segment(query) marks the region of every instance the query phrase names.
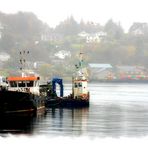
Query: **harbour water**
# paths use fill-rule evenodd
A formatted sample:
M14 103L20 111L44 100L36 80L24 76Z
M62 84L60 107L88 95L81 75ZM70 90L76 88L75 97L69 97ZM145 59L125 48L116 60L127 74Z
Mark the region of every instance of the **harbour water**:
M100 83L96 84L89 84L90 96L90 105L88 108L74 109L65 108L61 109L57 108L47 109L47 113L45 115L34 117L26 117L18 116L20 117L13 116L1 117L0 130L0 136L4 137L11 134L14 135L25 135L30 136L43 135L55 137L60 136L76 137L87 136L91 138L98 137L131 137L143 137L148 136L148 84L144 84L108 83ZM71 85L66 84L65 87L65 95L71 94Z

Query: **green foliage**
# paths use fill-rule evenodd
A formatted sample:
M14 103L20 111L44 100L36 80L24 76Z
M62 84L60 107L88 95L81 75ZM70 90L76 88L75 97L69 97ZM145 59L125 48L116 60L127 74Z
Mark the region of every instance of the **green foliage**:
M80 51L82 49L84 49L84 45L82 44L71 44L72 49L74 49Z
M55 31L62 34L62 35L66 36L77 35L75 34L79 33L79 28L78 24L74 19L72 15L70 18L66 18L68 19L62 22L56 27Z
M104 27L104 31L107 32L108 36L109 37L113 39L119 40L120 39L123 37L124 33L123 28L119 25L121 24L117 24L115 23L111 20L109 20Z

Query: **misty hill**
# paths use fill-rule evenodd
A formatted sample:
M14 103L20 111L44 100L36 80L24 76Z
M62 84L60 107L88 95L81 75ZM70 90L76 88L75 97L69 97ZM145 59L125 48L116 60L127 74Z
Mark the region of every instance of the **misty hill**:
M36 15L30 12L19 12L15 14L5 14L1 12L0 15L0 53L5 53L11 56L10 57L9 60L3 64L3 68L9 69L13 66L14 67L18 67L19 59L19 55L20 51L27 50L30 54L27 59L32 62L40 61L49 65L44 65L44 69L48 67L54 73L58 73L59 64L62 64L62 72L71 73L72 68L70 71L67 67L72 65L76 62L77 58L77 54L82 51L86 54L85 58L88 63L109 63L115 65L141 65L148 66L147 62L148 56L148 23L141 23L137 22L132 25L126 34L120 23L116 23L112 20L108 20L108 21L103 27L98 23L89 22L85 22L82 20L78 22L71 16L61 22L54 28L49 27L47 24L38 19ZM65 55L55 56L60 53L64 53ZM65 56L66 54L70 54L72 56ZM60 57L65 57L64 59L60 59Z

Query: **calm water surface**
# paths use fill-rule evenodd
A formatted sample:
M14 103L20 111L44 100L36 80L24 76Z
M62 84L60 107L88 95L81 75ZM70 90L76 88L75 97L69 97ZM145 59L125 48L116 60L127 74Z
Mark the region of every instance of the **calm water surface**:
M9 134L37 135L58 136L66 136L75 137L79 136L100 137L139 137L148 135L148 84L108 84L102 83L100 84L89 84L90 95L90 104L89 108L75 109L57 109L59 108L51 109L47 109L47 113L42 116L32 118L28 117L1 117L0 130L0 136L6 136ZM65 96L71 92L71 85L65 85Z

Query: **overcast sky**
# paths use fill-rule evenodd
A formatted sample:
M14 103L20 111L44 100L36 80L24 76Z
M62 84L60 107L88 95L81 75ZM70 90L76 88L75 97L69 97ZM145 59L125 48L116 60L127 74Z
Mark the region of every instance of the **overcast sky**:
M147 0L0 0L0 11L7 13L15 13L19 11L27 11L35 13L38 17L40 19L44 22L48 23L50 27L54 27L69 16L73 15L76 20L79 21L83 18L84 21L91 21L95 23L99 23L103 25L110 19L112 19L116 22L120 22L123 27L123 28L127 30L132 24L134 22L148 22L148 7Z

